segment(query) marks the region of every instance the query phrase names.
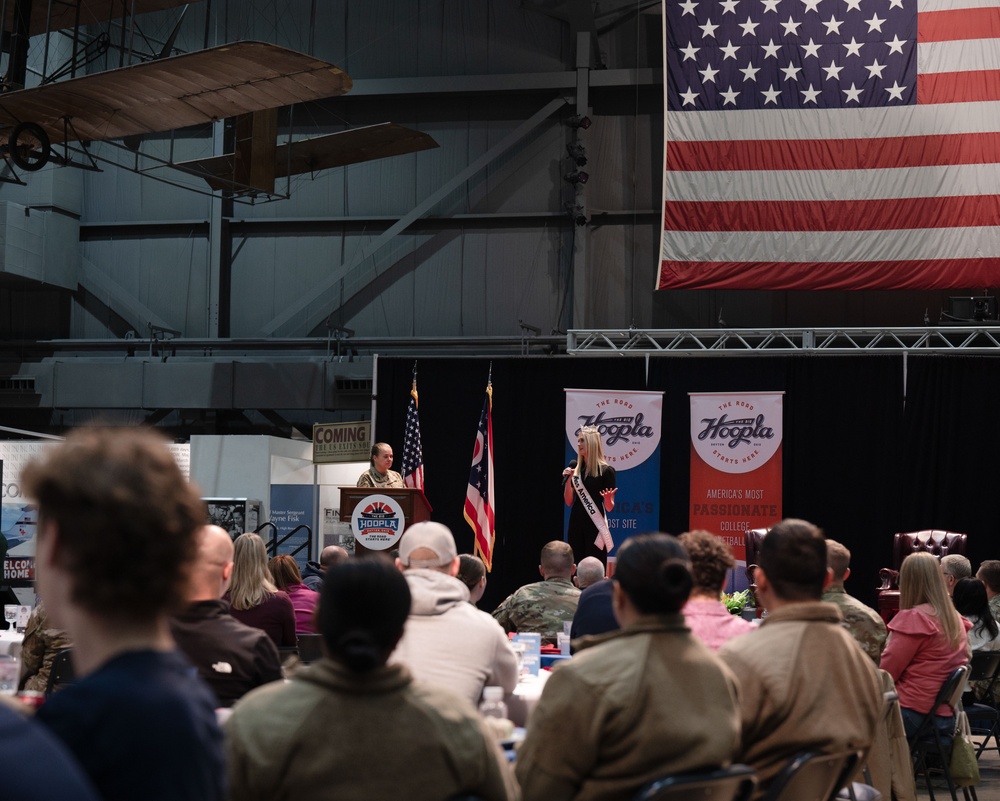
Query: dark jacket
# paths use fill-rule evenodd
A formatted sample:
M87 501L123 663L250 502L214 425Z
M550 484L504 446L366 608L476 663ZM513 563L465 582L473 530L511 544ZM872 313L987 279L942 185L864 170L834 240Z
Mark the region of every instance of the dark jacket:
M241 623L230 615L226 603L220 600L194 602L171 620L171 630L178 647L198 670L199 674L215 693L221 706L230 706L251 689L282 678L279 654L273 642L264 631Z
M309 560L301 573L302 577L302 583L313 591L320 592L323 583L324 573L319 563Z

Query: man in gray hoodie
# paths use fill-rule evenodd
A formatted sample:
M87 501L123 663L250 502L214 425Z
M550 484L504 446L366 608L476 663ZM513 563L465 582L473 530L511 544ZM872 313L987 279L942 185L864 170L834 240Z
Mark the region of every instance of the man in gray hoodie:
M518 676L516 656L503 629L491 616L468 603L469 591L456 577L460 562L452 533L446 526L433 522L421 522L407 528L400 542L397 565L406 578L412 597L411 609L402 638L389 661L407 666L416 680L450 689L477 704L484 686L501 686L508 695L517 685Z

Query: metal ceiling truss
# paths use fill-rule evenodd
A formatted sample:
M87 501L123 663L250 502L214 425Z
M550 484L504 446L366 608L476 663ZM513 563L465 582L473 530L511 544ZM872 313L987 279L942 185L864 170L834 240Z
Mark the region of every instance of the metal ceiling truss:
M934 326L907 328L788 328L766 329L572 329L567 332L567 353L585 356L647 354L667 356L702 356L785 355L796 353L843 355L860 353L955 353L1000 355L1000 325L976 325L972 326Z

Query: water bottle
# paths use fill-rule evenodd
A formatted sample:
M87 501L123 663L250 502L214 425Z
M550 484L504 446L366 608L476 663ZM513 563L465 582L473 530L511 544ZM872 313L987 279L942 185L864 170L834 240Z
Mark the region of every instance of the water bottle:
M479 711L483 718L489 718L508 719L508 714L507 704L504 701L504 691L503 687L495 686L488 686L484 688L482 700L479 705Z

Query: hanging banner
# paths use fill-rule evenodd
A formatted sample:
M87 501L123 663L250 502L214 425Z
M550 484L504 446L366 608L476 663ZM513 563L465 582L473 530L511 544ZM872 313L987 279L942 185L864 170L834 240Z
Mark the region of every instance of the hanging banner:
M702 529L719 535L732 547L737 560L745 561L744 532L749 529L769 527L782 518L782 413L783 393L747 393L690 393L690 429L691 433L689 530Z
M660 511L659 494L662 392L566 389L566 464L577 458L577 438L581 428L594 425L599 432L606 461L615 470L617 491L613 510L607 513L608 530L615 544L608 558L612 562L617 549L629 535L659 530ZM564 530L567 540L571 507L565 507ZM585 554L575 554L578 561Z

